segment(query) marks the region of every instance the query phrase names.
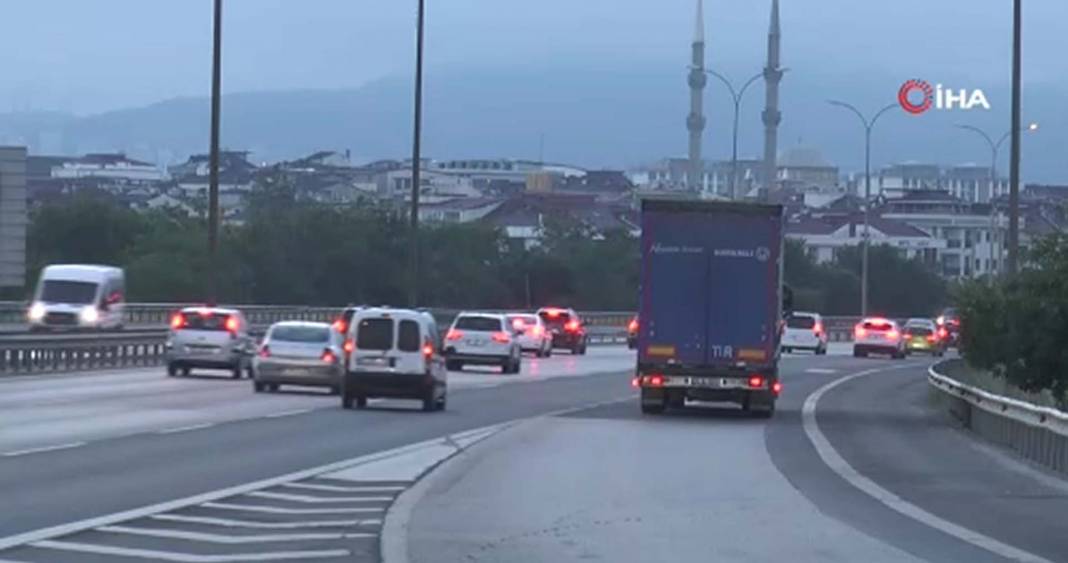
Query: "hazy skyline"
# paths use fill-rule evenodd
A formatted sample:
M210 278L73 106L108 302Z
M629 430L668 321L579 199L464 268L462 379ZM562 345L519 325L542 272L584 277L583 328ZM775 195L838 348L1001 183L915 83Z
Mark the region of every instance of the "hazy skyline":
M173 97L200 96L208 92L211 0L37 0L6 5L4 19L10 24L0 38L4 71L0 89L0 109L66 110L82 114L152 103ZM969 86L995 88L1008 81L1012 3L1001 0L900 0L874 3L851 0L783 0L784 60L793 72L838 73L845 80L853 72L875 70L897 78L923 76L935 80L968 80ZM492 0L428 0L428 66L621 66L637 61L684 67L693 26L694 0L544 0L535 4ZM357 0L225 0L224 89L229 92L308 88L347 88L389 75L411 72L415 0L380 2ZM770 1L706 0L706 30L709 66L726 70L761 68ZM1062 0L1030 0L1026 7L1025 79L1032 84L1063 81L1059 30L1068 8Z

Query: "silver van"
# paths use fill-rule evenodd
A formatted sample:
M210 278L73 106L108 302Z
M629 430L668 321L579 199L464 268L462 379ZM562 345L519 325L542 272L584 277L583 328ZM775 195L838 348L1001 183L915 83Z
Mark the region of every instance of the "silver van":
M43 268L27 313L27 319L31 332L66 329L121 330L124 324L125 292L125 279L123 270L117 267L94 265L51 265Z
M415 399L421 401L424 411L442 410L446 407L447 393L447 377L441 339L435 319L428 313L402 309L371 308L355 311L344 346L346 357L346 368L341 391L343 408L365 408L369 398L379 397Z
M341 376L344 370L342 345L344 337L331 325L324 323L296 321L285 321L273 324L266 334L253 361L253 386L256 393L266 390L277 391L281 384L292 385L326 387L334 393L340 392Z
M242 313L235 309L204 307L187 307L172 316L165 346L168 376L189 375L193 368L228 370L236 380L245 372L251 378L251 354L255 346L248 332L248 324Z

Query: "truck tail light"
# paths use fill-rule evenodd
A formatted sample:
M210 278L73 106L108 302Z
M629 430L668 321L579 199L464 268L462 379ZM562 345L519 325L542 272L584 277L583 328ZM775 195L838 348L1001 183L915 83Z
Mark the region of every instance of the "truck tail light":
M652 387L662 387L666 381L662 375L653 375L651 376L647 376L646 379L647 384Z
M776 396L780 395L783 387L781 383L781 382L776 381L776 382L772 384L772 391Z
M757 389L763 388L765 384L765 377L758 375L754 375L748 378L748 385L750 388Z

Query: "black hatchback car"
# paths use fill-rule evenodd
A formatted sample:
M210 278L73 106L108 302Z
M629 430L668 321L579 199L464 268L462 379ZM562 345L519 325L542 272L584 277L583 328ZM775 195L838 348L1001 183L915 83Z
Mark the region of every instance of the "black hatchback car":
M582 355L586 353L588 339L585 324L574 310L555 307L544 307L537 312L552 335L552 345L554 349L565 349L570 350L572 354Z

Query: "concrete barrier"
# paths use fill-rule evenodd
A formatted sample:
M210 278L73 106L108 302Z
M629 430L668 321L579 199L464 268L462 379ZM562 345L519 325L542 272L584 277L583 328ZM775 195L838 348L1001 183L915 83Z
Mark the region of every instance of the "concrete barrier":
M929 368L928 381L937 393L951 415L966 428L992 442L1011 449L1026 458L1056 471L1068 474L1068 413L1052 408L1039 406L991 393L955 380L939 372L944 362Z

